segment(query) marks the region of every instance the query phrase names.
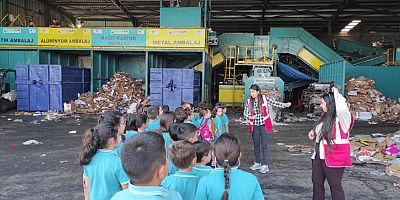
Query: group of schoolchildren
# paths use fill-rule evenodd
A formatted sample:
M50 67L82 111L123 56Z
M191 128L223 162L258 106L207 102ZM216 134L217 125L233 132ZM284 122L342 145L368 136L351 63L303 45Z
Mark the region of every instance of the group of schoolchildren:
M168 106L151 106L146 109L146 113L130 114L123 115L117 111L108 111L101 115L96 126L85 134L79 154L78 163L84 168L83 177L83 186L85 199L98 200L131 200L208 200L220 199L225 200L260 200L264 198L260 185L255 176L239 169L242 154L239 142L235 136L229 133L229 120L226 114L226 106L218 102L212 112L205 103L200 103L198 108L194 109L191 103L182 102L181 107L176 108L174 112L170 111Z

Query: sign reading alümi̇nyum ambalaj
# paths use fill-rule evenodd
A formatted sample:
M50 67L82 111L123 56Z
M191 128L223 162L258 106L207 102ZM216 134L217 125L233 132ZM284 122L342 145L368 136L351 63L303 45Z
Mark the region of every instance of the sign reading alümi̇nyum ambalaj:
M41 46L67 47L81 48L86 47L92 47L92 38L91 29L64 28L38 28L38 45Z
M113 28L103 28L99 29L93 29L92 34L92 38L93 40L92 45L95 46L111 47L120 46L130 47L140 46L144 47L146 44L146 29L136 28L128 28L124 29L120 28L117 29Z
M1 28L0 29L0 45L37 45L37 38L38 40L37 33L37 28L16 27L3 27Z
M169 48L204 48L206 45L205 36L206 32L205 29L147 29L146 38L146 47Z

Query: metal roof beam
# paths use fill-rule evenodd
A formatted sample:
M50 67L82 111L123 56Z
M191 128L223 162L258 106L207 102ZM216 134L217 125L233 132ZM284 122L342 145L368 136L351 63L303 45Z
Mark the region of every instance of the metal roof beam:
M133 25L133 26L137 26L137 20L133 15L127 8L127 7L118 0L111 0L111 2L112 2L126 14L130 20Z

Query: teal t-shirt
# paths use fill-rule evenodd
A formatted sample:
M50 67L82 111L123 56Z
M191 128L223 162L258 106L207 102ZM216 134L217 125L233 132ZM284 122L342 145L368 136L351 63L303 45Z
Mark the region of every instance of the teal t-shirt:
M146 131L156 130L160 130L160 119L156 119L158 120L153 120L155 121L151 120L149 121L148 126L145 130Z
M177 191L182 197L182 199L187 200L194 200L195 196L195 192L197 189L198 184L200 179L194 172L184 172L178 171L174 173L176 174L170 175L167 177L162 181L161 186L167 189Z
M178 192L169 190L161 187L149 186L137 186L130 184L129 183L128 189L119 192L114 195L111 199L112 200L183 200Z
M226 133L225 125L228 125L229 123L229 119L225 113L223 113L221 117L221 127L222 133Z
M201 178L209 174L210 174L210 173L213 169L212 167L208 166L197 165L192 168L194 169L192 169L195 174L200 178Z
M162 135L166 144L167 149L168 148L171 148L172 146L172 141L168 132L162 132Z
M121 185L129 183L129 179L122 167L122 164L120 158L114 150L110 150L100 149L93 157L90 163L84 166L84 170L83 177L90 180L90 185L90 199L103 200L108 200L116 193L122 190Z
M139 131L126 131L125 136L125 141L126 141L130 138L139 133L137 132Z
M221 124L221 117L216 117L214 120L214 128L215 134L214 138L220 137L219 136L223 133L222 130L223 130ZM208 122L208 126L211 126L212 121L211 118ZM218 131L218 127L220 127L221 131L222 133L219 133Z
M200 127L200 123L199 122L200 118L198 114L197 114L195 115L194 115L191 121L193 122L193 123L197 128Z
M125 136L125 141L126 141L130 138L137 134L139 132L135 131L126 131ZM119 157L121 157L122 147L123 149L124 142L121 141L120 145L115 149L116 152Z
M229 200L263 200L264 198L260 185L256 177L252 174L236 168L231 168L229 175L230 186L228 190L229 196ZM221 199L223 193L225 189L224 169L220 168L216 168L208 175L201 178L197 190L195 200L212 200Z

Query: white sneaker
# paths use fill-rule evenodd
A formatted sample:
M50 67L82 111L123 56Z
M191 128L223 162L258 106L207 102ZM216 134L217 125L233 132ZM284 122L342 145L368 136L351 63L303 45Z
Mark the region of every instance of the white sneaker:
M269 168L268 165L263 165L260 167L260 171L259 172L264 174L268 172L269 172Z
M261 164L256 162L254 162L254 164L249 168L254 171L257 170L261 169Z

